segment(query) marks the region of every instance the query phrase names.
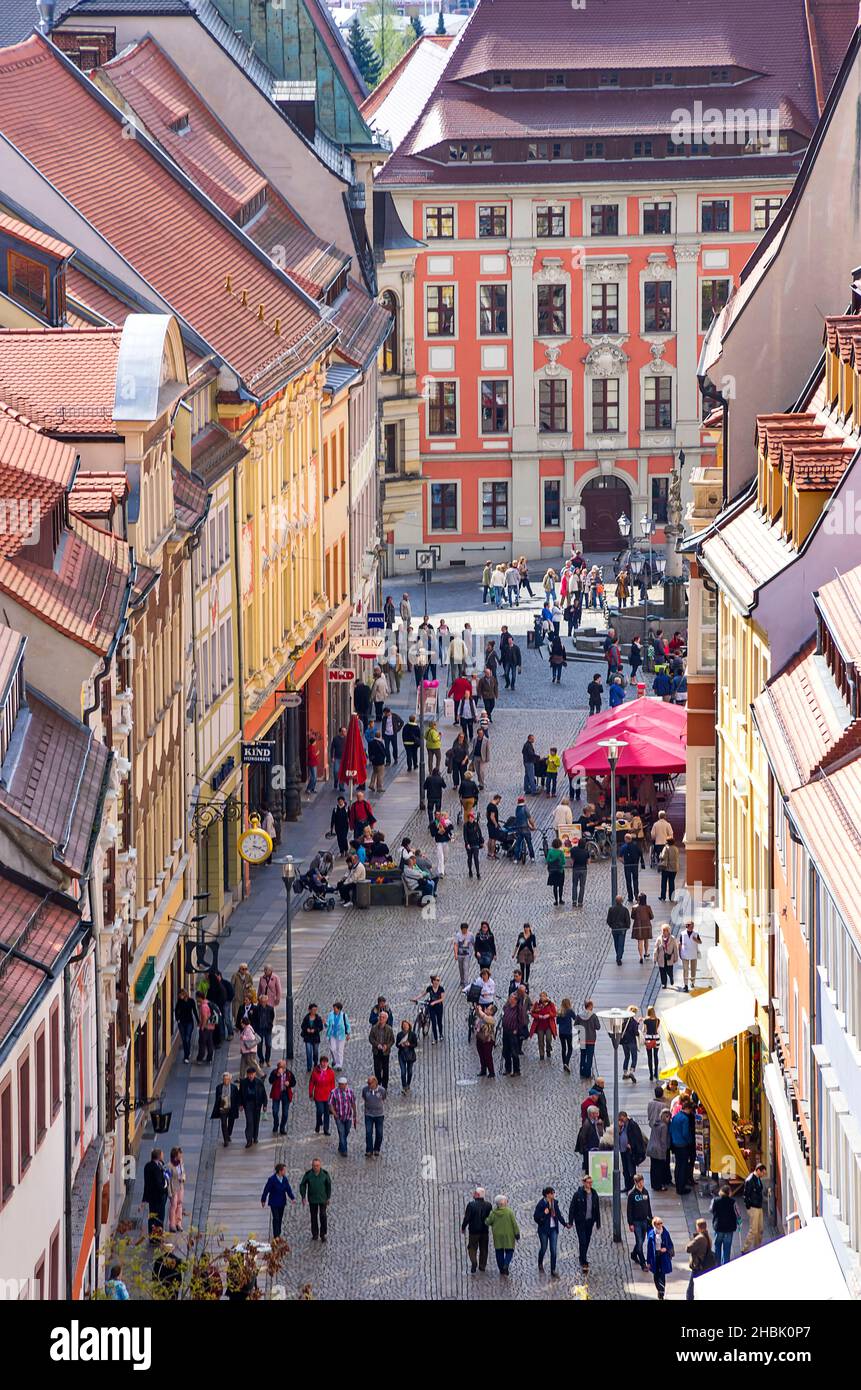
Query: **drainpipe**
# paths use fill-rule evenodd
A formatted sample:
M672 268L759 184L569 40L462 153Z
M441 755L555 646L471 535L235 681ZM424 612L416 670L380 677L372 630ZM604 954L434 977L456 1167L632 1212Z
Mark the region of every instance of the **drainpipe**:
M809 963L808 970L809 1010L808 1045L808 1072L810 1088L810 1152L811 1212L813 1217L820 1215L819 1208L817 1176L819 1144L818 1140L819 1130L818 1110L819 1106L818 1085L818 1072L814 1053L818 1031L818 1017L817 970L819 931L819 895L816 890L816 876L812 860L808 855L808 868L811 907L808 940Z
M65 1154L64 1191L64 1229L65 1299L71 1300L74 1274L72 1252L72 1117L71 1113L72 1097L72 1059L70 1026L71 998L70 967L82 961L86 956L93 938L92 923L77 955L70 957L63 969L63 1012L64 1018L63 1039L64 1061L64 1132Z
M233 495L234 539L234 560L233 569L236 579L234 610L236 614L237 670L239 711L240 741L240 778L239 789L241 814L240 827L245 825L246 814L245 775L241 757L241 745L244 734L245 705L244 696L244 677L245 673L243 623L243 616L241 600L241 533L239 509L238 467L234 464L232 485ZM243 869L240 873L240 887L242 899L246 896L245 887L245 874Z

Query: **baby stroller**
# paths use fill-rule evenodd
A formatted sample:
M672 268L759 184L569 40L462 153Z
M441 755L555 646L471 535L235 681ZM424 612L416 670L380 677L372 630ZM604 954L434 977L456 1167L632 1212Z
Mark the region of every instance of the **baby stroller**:
M508 817L502 827L503 838L500 844L507 858L512 860L519 859L519 863L525 863L527 852L525 842L521 847L520 856L515 856L515 848L517 840L517 833L515 817L513 815Z
M298 876L293 883L293 892L306 894L302 910L309 911L334 911L335 900L326 876L332 870L333 860L328 851L321 851L312 862L307 872Z

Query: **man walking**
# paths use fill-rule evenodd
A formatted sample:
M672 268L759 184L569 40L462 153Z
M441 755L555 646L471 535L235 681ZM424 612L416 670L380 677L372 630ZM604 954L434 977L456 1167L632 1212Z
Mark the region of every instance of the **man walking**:
M526 996L511 992L503 1009L502 1022L502 1051L505 1076L520 1076L521 1033L527 1022Z
M407 723L403 726L402 735L402 741L407 761L407 772L418 769L419 746L421 733L416 715L411 715Z
M524 793L531 795L537 794L537 789L535 765L538 759L535 747L535 734L529 734L522 748L522 758L524 769Z
M515 813L515 825L516 837L514 849L515 857L518 861L525 845L529 852L530 859L534 862L535 856L531 832L535 828L535 824L528 812L525 802L525 796L518 797ZM530 765L532 773L534 783L534 765Z
M626 1218L628 1226L634 1237L634 1243L630 1257L642 1270L646 1271L646 1260L644 1246L652 1219L652 1212L649 1192L645 1187L643 1175L637 1172L634 1176L633 1185L627 1196Z
M247 1149L259 1142L259 1131L261 1115L267 1108L267 1097L265 1087L255 1067L251 1065L240 1083L240 1100L246 1119L245 1132Z
M572 908L583 908L585 890L589 861L589 852L581 839L572 845L570 852L570 860L572 880Z
M434 817L441 811L443 792L447 784L445 779L437 767L428 774L425 780L425 792L427 804L429 830L432 834L435 828Z
M387 1096L387 1088L380 1084L376 1075L367 1077L367 1083L361 1092L364 1108L365 1138L366 1144L365 1157L378 1157L383 1141L384 1119L384 1109Z
M453 940L454 955L457 962L461 988L466 988L469 982L470 964L474 949L475 939L469 928L469 924L465 922L460 924L459 930Z
M557 1201L555 1191L551 1186L542 1190L542 1198L536 1205L533 1215L538 1231L539 1241L538 1270L543 1273L545 1256L549 1245L550 1255L550 1278L559 1278L556 1268L557 1262L559 1229L566 1225Z
M325 1243L327 1237L327 1208L331 1197L332 1183L328 1171L322 1168L320 1159L316 1158L301 1179L299 1191L303 1206L309 1204L312 1238L313 1242L319 1239Z
M687 920L684 924L678 940L679 956L682 962L683 978L683 991L688 992L695 987L699 950L702 940L695 928L693 920Z
M295 1204L295 1197L286 1174L286 1165L282 1162L275 1165L274 1173L270 1176L265 1185L261 1197L261 1207L265 1210L266 1204L270 1206L272 1221L272 1235L276 1238L280 1237L287 1200Z
M625 1192L629 1192L634 1186L635 1171L646 1155L646 1145L640 1128L636 1121L625 1112L620 1110L618 1114L619 1146L621 1157Z
M370 791L380 793L384 792L384 769L386 761L386 748L383 740L373 728L368 741L368 758L371 768Z
M391 1050L395 1042L393 1030L389 1025L389 1015L384 1009L379 1015L377 1023L372 1026L369 1033L369 1041L372 1047L374 1076L381 1087L387 1090L389 1081L389 1070Z
M340 1076L335 1090L330 1098L330 1111L335 1120L339 1140L338 1153L346 1157L348 1153L348 1138L351 1128L357 1124L357 1111L355 1094L349 1086L346 1076Z
M600 713L603 691L603 686L600 673L595 673L591 681L587 687L587 692L589 699L589 708L588 712L590 716Z
M692 1108L689 1102L683 1102L682 1106L672 1116L669 1129L670 1146L673 1154L675 1166L674 1178L676 1191L679 1197L689 1192L692 1170L693 1144L694 1137Z
M594 1011L593 1002L590 998L584 1002L584 1013L576 1015L575 1022L582 1030L582 1042L580 1056L580 1076L587 1079L591 1077L597 1032L601 1029L600 1019Z
M569 1210L569 1227L573 1225L577 1234L581 1269L585 1272L589 1270L588 1253L593 1229L600 1229L600 1202L593 1190L593 1181L590 1175L584 1174L581 1185L572 1198Z
M645 864L639 842L631 833L626 833L621 851L621 857L623 865L627 895L629 905L636 902L639 892L639 871L641 867L645 870Z
M482 700L489 722L493 722L492 717L499 692L498 679L490 668L485 668L484 672L477 684L477 694Z
M486 1199L484 1187L476 1187L471 1201L467 1203L461 1226L461 1232L467 1234L467 1250L472 1274L486 1271L489 1242L489 1234L487 1219L492 1210L491 1204Z
M763 1237L763 1211L764 1189L763 1182L766 1172L765 1164L759 1163L745 1181L743 1192L744 1200L749 1218L749 1231L743 1246L743 1253L756 1249L761 1245Z
M333 787L336 793L345 791L345 787L339 780L341 763L346 743L347 730L345 726L341 726L333 736L330 745L330 762L333 778Z
M617 965L622 966L625 943L631 924L630 912L624 903L621 895L617 895L614 903L608 911L607 922L612 934Z
M163 1149L157 1148L152 1150L150 1159L144 1167L144 1176L142 1204L148 1207L148 1232L150 1241L155 1242L161 1238L164 1228L165 1214L170 1185L169 1176L164 1163Z

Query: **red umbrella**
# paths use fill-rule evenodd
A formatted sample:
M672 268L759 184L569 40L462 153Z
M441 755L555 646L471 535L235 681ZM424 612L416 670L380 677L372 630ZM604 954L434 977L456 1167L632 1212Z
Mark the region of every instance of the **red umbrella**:
M606 773L609 767L606 749L600 744L612 735L627 744L621 751L616 770L621 774L652 772L669 774L685 771L687 710L652 698L625 703L589 719L572 747L563 753L563 766L568 774L580 770L590 773Z
M365 784L367 775L367 758L362 726L357 714L353 713L348 724L345 746L339 769L339 782L350 782L351 798L354 788Z

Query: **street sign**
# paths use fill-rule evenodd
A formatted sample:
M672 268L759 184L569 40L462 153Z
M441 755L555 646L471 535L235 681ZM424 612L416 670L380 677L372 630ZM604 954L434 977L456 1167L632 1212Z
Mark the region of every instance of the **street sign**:
M241 748L243 765L256 764L269 765L273 762L275 743L271 742L243 742Z
M384 613L370 612L367 615L367 626L368 630L383 630L385 626Z
M301 707L303 700L301 692L293 692L289 691L280 693L280 700L282 705L288 709Z
M349 636L351 641L366 637L367 632L367 623L365 617L351 617L349 620Z
M355 679L355 672L351 669L335 668L328 671L328 680L330 683L353 682Z

